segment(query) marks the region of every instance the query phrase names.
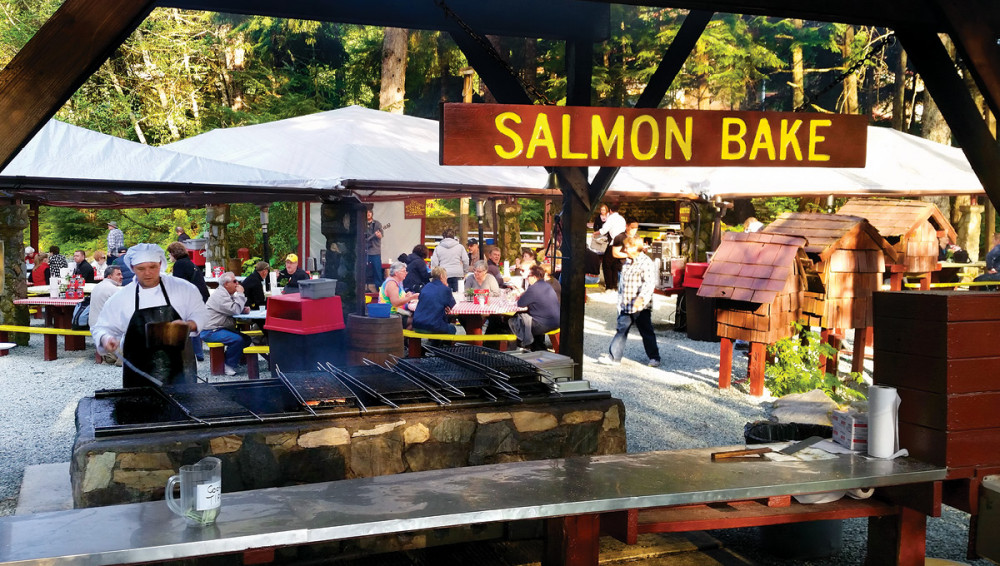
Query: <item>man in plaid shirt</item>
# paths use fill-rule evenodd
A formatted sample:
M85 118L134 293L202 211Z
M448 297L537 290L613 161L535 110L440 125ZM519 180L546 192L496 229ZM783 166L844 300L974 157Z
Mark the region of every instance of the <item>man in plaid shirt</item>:
M612 339L609 349L609 354L602 354L597 362L608 365L620 365L629 331L634 324L640 332L650 367L658 367L660 363L660 356L651 320L653 292L658 278L654 262L642 252L643 246L642 238L631 236L626 238L623 244L623 251L629 256L621 271L618 286L618 311L616 335Z

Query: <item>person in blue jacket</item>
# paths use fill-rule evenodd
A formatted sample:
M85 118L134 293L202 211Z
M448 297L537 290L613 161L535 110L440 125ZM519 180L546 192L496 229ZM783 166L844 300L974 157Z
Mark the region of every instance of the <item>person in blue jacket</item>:
M453 294L447 282L448 274L445 268L438 266L431 269L431 281L422 288L413 319L413 329L417 332L432 334L456 334L456 327L450 322L448 317L452 307L456 304Z

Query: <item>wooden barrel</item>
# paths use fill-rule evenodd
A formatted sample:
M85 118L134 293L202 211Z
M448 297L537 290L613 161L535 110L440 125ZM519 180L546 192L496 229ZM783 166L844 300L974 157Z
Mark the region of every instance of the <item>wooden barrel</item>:
M404 343L401 320L399 315L393 314L388 318L374 318L358 315L350 314L347 322L348 344L347 360L350 365L362 365L364 358L380 364L386 361L392 356L404 357Z

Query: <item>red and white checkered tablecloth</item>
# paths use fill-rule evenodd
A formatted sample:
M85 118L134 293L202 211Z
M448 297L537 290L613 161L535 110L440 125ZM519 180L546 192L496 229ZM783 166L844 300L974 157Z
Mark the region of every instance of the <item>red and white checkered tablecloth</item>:
M60 306L74 306L80 303L84 299L69 299L61 298L39 297L32 297L30 298L14 300L14 304L19 305L37 305Z
M451 315L490 315L506 313L512 313L523 309L519 309L516 302L502 299L490 299L489 304L476 304L470 301L463 301L456 304L451 311Z

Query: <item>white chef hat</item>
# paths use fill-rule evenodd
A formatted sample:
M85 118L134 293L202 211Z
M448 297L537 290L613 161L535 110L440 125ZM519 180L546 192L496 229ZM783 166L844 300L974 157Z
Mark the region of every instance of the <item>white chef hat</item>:
M125 265L132 270L134 265L149 262L160 262L161 268L167 264L164 251L159 245L147 243L140 243L129 248L125 255L124 260Z

